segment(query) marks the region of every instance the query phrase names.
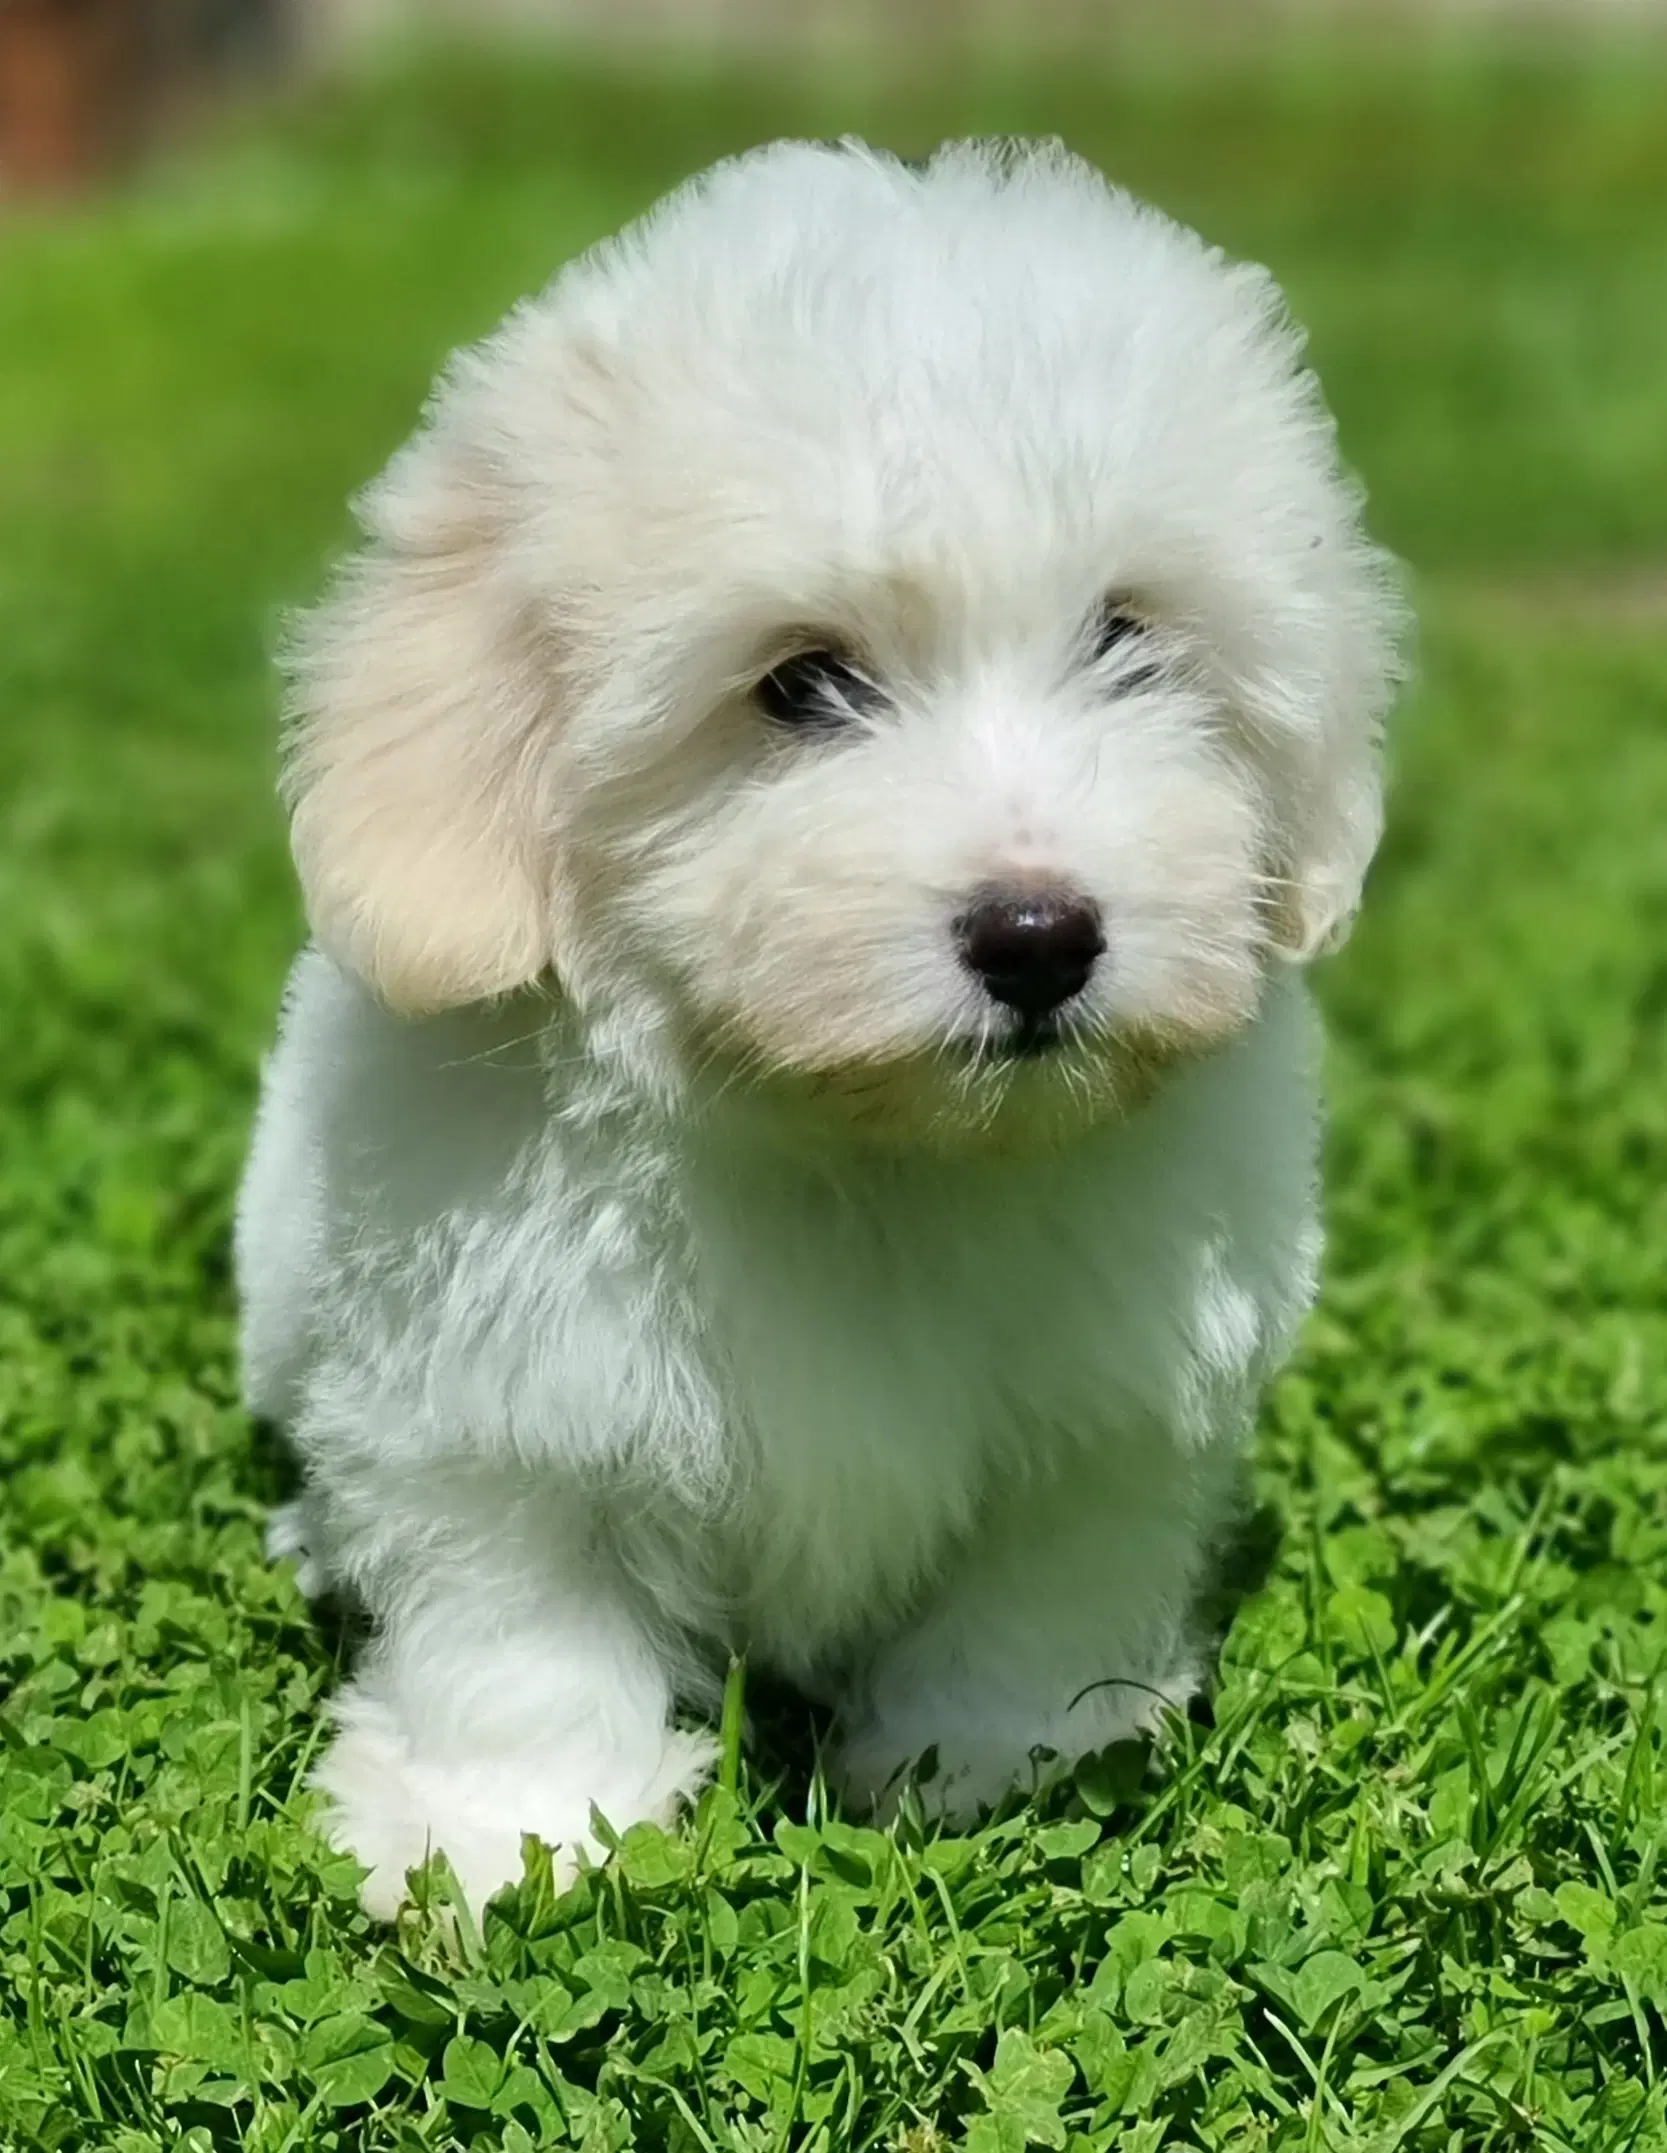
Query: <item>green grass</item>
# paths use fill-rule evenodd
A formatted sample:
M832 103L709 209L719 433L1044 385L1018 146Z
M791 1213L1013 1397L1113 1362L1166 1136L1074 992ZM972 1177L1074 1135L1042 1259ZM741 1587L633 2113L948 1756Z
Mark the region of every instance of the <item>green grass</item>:
M1304 47L1188 74L1160 52L1075 83L970 68L929 88L700 80L629 86L596 72L449 66L279 117L123 203L0 230L0 1040L0 2145L10 2148L582 2146L589 2149L1174 2148L1293 2153L1646 2152L1667 2147L1667 1773L1660 1714L1667 1621L1667 608L1610 603L1610 577L1667 556L1667 54L1492 61L1461 46L1439 57ZM1418 566L1428 619L1423 678L1399 725L1394 823L1356 943L1323 977L1333 1033L1332 1258L1324 1305L1263 1417L1258 1471L1283 1533L1267 1588L1238 1613L1210 1726L1186 1729L1165 1773L1113 1756L1065 1792L964 1839L875 1834L825 1814L791 1716L683 1836L632 1833L619 1860L558 1903L538 1871L474 1933L429 1914L386 1937L356 1913L354 1870L313 1836L302 1781L340 1649L260 1558L261 1521L284 1468L236 1406L226 1222L261 1048L298 924L271 794L267 634L344 534L342 499L399 437L441 352L693 163L759 134L849 126L913 148L946 128L1061 128L1138 187L1275 267L1300 303L1383 532Z

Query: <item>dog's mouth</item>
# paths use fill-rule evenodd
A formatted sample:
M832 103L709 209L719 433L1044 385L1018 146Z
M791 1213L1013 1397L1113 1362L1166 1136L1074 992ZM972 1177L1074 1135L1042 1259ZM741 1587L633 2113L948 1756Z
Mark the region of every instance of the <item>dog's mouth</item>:
M1019 1017L1001 1031L983 1033L971 1043L974 1058L984 1064L1000 1065L1043 1061L1081 1042L1084 1035L1083 1027L1055 1014L1036 1017Z
M1057 1052L1065 1043L1065 1035L1059 1024L1050 1020L1022 1024L1003 1036L981 1042L976 1050L981 1060L998 1064L1041 1060Z

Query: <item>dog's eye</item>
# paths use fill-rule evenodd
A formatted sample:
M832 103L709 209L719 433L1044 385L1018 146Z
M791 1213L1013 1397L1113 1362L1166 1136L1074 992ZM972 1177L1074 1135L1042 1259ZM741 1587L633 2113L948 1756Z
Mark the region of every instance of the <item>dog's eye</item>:
M779 723L794 726L836 724L857 715L873 701L872 685L846 660L829 650L810 650L788 658L761 679L754 690L755 699L766 714Z
M1145 633L1145 624L1124 599L1112 597L1103 601L1094 618L1090 638L1091 658L1097 662Z
M1150 625L1124 598L1112 596L1103 601L1092 622L1088 641L1089 663L1096 665L1111 663L1110 684L1115 693L1126 694L1151 685L1160 677L1161 665L1152 657L1141 658L1140 652L1150 639Z

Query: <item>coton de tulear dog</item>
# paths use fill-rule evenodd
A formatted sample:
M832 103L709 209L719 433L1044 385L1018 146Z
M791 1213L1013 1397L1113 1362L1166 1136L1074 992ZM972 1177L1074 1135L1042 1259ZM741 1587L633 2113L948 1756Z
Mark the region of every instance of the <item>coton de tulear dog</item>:
M1119 192L1058 146L951 145L919 169L857 145L778 144L719 166L559 277L446 374L421 429L362 504L369 542L295 637L284 784L314 938L290 982L237 1227L249 1405L287 1430L306 1479L273 1544L367 1609L374 1628L317 1778L377 1913L398 1907L409 1867L442 1848L474 1904L520 1872L523 1832L578 1860L597 1808L616 1828L671 1815L707 1773L714 1744L673 1715L710 1709L732 1649L833 1704L844 1794L876 1803L932 1748L925 1800L960 1814L1184 1705L1204 1671L1197 1597L1235 1508L1253 1402L1312 1296L1317 1253L1315 1035L1299 967L1346 929L1379 828L1378 748L1396 669L1400 609L1275 286Z

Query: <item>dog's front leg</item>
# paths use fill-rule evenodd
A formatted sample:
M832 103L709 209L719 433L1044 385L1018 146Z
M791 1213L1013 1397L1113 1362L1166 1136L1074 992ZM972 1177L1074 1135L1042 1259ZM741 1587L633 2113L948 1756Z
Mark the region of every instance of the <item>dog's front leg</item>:
M673 1676L668 1649L591 1533L582 1496L552 1498L472 1473L452 1481L419 1473L384 1493L385 1513L357 1547L339 1531L333 1566L353 1578L377 1622L375 1641L334 1709L338 1732L315 1777L331 1804L326 1829L370 1871L362 1892L368 1912L390 1919L405 1894L407 1870L443 1850L473 1909L522 1872L521 1835L531 1832L556 1848L558 1872L571 1875L582 1852L593 1852L592 1805L618 1831L642 1819L666 1820L708 1772L711 1739L672 1728Z
M1015 1787L1028 1790L1049 1768L1151 1728L1167 1710L1181 1710L1198 1686L1202 1660L1195 1610L1209 1548L1230 1510L1236 1478L1230 1449L1199 1459L1157 1439L1084 1459L1046 1482L1021 1485L998 1504L911 1623L874 1656L844 1701L837 1778L852 1801L885 1807L926 1752L935 1752L937 1768L920 1789L930 1810L967 1817Z

